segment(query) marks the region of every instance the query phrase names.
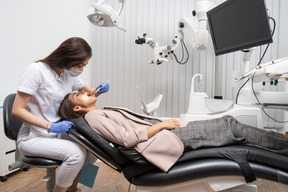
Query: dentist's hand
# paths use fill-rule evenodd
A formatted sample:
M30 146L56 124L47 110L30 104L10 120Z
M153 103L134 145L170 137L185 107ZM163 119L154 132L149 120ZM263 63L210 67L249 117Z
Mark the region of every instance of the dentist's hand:
M68 121L60 121L62 122L55 123L51 122L50 130L47 132L51 133L49 132L59 133L63 133L69 131L72 127L74 128L76 127L72 122Z
M101 94L102 93L108 92L110 87L108 83L109 82L106 82L101 84L95 89L100 91L97 92Z

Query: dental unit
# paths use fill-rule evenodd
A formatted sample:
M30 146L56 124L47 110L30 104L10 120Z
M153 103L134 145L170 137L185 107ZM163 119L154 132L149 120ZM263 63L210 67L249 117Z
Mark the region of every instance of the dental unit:
M231 191L258 192L257 185L261 185L261 180L265 179L288 185L288 156L250 146L240 145L234 145L221 147L205 148L185 152L167 173L163 172L148 161L133 148L125 148L108 141L92 130L84 118L70 119L77 127L67 132L70 136L105 163L116 171L122 173L131 184L135 185L138 192L167 191L195 191L200 192ZM253 87L253 83L260 82L280 81L287 78L288 68L288 58L283 58L263 64L259 63L254 69L249 70L250 59L254 49L253 47L272 43L272 35L268 21L269 17L266 10L264 0L255 0L260 12L264 15L257 19L264 19L266 33L264 40L250 42L238 47L229 46L231 39L225 43L229 44L221 47L222 40L220 41L216 38L221 22L225 23L217 17L221 12L237 6L244 6L250 10L257 11L250 6L251 0L230 0L216 6L208 0L199 0L193 13L197 18L197 23L193 18L184 17L179 20L177 36L172 39L172 45L161 45L145 33L136 39L135 43L140 45L147 44L153 49L152 58L147 63L161 65L175 59L177 63L186 64L189 58L179 60L176 55L176 50L180 47L188 53L184 41L188 41L194 50L206 50L212 38L216 56L239 50L245 50L243 57L243 70L232 80L236 87L241 87L235 105L232 101L209 99L207 93L196 89L196 79L202 81L202 74L197 73L192 76L189 103L186 113L179 116L179 121L189 121L210 119L228 115L244 120L247 124L251 123L259 128L263 128L262 111L260 105L272 106L276 105L287 106L287 93L257 91ZM104 4L105 0L98 0L97 4L93 2L88 15L89 21L97 26L108 27L115 27L123 31L128 30L121 24L120 17L125 1L119 0L120 6L117 12L109 4ZM162 94L157 95L151 103L147 104L142 97L139 90L137 89L141 98L142 109L145 114L154 115L163 98ZM9 116L15 95L9 95L4 103L5 117ZM14 163L13 169L21 167L24 163L19 160ZM248 80L252 80L252 86L248 84ZM255 19L248 15L249 20ZM227 35L221 37L229 39ZM56 166L62 163L57 161ZM251 117L251 122L246 117ZM16 158L24 158L20 155ZM247 34L251 33L248 29Z

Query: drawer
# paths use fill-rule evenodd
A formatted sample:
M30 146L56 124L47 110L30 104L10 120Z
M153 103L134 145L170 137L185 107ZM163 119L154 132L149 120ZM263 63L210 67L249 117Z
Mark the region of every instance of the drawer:
M6 137L7 138L3 139L4 146L4 150L5 152L15 150L16 148L16 144L14 140L9 139Z
M18 170L19 169L12 170L14 171L9 171L8 166L13 163L15 162L15 152L14 152L3 156L4 159L3 164L1 167L4 169L2 170L0 170L1 174L1 176L3 176Z

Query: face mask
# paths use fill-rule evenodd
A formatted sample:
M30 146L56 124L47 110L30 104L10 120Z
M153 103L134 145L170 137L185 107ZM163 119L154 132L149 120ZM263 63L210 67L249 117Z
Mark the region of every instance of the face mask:
M64 70L69 76L74 77L78 76L84 71L79 70L74 67L69 68L71 69L64 69Z

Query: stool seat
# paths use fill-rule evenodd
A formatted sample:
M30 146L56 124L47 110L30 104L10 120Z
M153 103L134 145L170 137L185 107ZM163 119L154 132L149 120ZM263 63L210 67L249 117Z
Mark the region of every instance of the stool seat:
M22 159L23 162L30 165L40 167L53 167L61 165L62 161L51 159L49 159L41 157L35 157L27 156L23 156Z

